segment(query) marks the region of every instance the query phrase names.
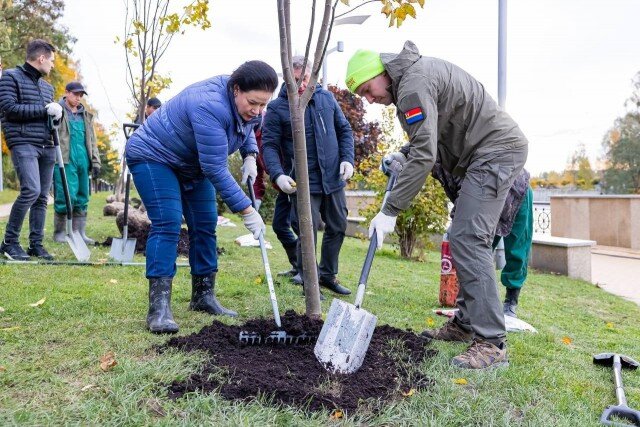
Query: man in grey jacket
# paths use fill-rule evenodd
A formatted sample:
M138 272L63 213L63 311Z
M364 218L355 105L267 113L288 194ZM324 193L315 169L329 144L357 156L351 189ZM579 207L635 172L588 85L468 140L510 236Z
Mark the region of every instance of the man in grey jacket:
M466 351L452 359L453 364L462 368L481 369L508 365L504 319L497 289L491 246L507 193L526 162L529 143L516 123L506 112L502 111L480 83L459 67L440 59L421 56L413 42L407 41L399 54L384 54L363 50L358 50L349 61L346 82L349 89L370 102L396 106L399 120L409 138L407 160L385 205L372 221L369 230L370 237L375 233L380 248L386 234L394 231L397 215L408 206L423 185L437 158L441 159L443 168L456 176L463 177L450 234L451 248L460 283L460 297L456 303L459 310L453 319L437 330L425 331L425 335L434 339L472 343Z

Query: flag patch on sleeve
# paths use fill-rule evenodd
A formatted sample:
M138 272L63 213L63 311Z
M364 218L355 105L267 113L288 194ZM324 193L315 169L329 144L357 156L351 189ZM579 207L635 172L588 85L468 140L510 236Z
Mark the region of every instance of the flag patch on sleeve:
M404 114L407 124L412 124L422 120L424 120L425 117L423 112L421 108L419 107L415 107L405 112Z

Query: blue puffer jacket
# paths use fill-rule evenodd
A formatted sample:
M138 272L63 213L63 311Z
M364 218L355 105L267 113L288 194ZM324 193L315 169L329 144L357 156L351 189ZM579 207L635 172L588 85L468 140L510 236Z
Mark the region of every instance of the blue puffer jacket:
M330 194L343 188L346 183L340 179L340 163L346 161L354 165L354 142L351 128L332 93L317 85L313 95L305 111L305 129L310 190L311 193L319 193ZM286 88L283 84L278 98L268 104L262 130L263 155L267 169L273 182L281 175L290 175L295 181L293 135ZM282 163L280 158L282 152Z
M258 150L253 129L260 121L260 116L246 123L238 114L232 93L226 86L230 76L217 76L189 86L166 103L146 120L142 126L131 136L126 147L126 159L129 164L151 161L169 165L183 184L201 180L205 178L209 179L218 193L233 212L238 212L250 206L250 201L229 171L227 157L239 149L243 157Z
M45 106L53 101L54 90L50 84L41 78L40 74L33 66L26 64L4 71L0 80L0 116L5 137L9 148L20 144L53 145L51 131L48 125L48 117Z

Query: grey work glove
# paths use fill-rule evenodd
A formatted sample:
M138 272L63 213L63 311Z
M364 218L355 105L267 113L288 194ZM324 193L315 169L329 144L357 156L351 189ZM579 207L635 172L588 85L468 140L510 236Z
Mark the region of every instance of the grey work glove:
M253 207L257 210L255 211L259 211L260 207L261 207L262 201L261 199L256 199L254 204L255 206Z
M53 117L53 119L57 121L58 120L62 117L62 111L63 113L62 107L59 103L55 102L54 102L47 104L45 107L48 115Z
M265 224L263 220L257 210L252 208L248 214L241 214L245 226L253 235L254 239L258 239L262 231L263 234L266 229Z
M352 164L349 162L345 161L340 163L340 176L341 180L346 181L347 181L352 177L354 172L354 168Z
M392 171L398 173L402 171L403 167L407 160L404 154L400 152L395 152L387 154L383 158L380 167L381 171L387 175Z
M290 177L286 175L280 175L276 180L276 184L284 193L288 194L292 194L296 192L296 184L294 180Z
M256 157L252 155L248 155L244 160L242 167L241 166L242 176L241 181L243 184L246 183L248 178L251 177L251 182L255 182L258 173L257 168Z

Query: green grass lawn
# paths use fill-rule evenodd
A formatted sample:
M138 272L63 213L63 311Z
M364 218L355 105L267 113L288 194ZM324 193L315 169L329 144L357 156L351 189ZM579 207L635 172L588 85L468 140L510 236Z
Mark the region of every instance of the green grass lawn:
M10 189L5 189L2 191L0 191L0 205L4 204L13 203L17 197L19 193L18 191Z
M0 425L322 425L331 424L328 414L307 414L295 408L272 408L259 399L249 403L229 402L216 395L191 395L178 401L167 400L164 385L198 371L202 354L157 353L152 345L163 343L167 338L146 333L147 284L142 267L13 265L0 265L0 397ZM471 372L453 368L448 361L465 348L460 344L433 343L440 353L420 366L421 371L436 381L434 387L392 404L374 417L351 416L341 421L344 425L487 425L596 426L603 407L614 402L612 371L592 365L592 354L602 352L621 352L640 360L640 307L605 292L588 283L559 276L532 272L521 297L520 316L538 329L539 334L509 334L510 368L487 372ZM444 321L430 312L436 307L439 278L439 254L429 252L424 262L403 261L389 247L376 257L364 306L378 316L378 322L418 331ZM250 317L271 315L265 284L257 285L255 278L263 274L259 249L237 247L232 239L246 232L236 217L237 228L219 228L219 243L226 251L219 261L218 294L223 304L240 312L239 320L223 319L227 323L242 322ZM212 320L209 315L187 311L190 293L189 270L180 268L175 281L172 307L182 335L194 333ZM355 289L368 243L347 238L341 254L341 280ZM89 234L100 241L118 233L113 218L101 217L105 193L93 196ZM305 307L300 288L284 282L276 284L281 309L293 308L300 313ZM629 406L640 409L640 372L623 372ZM74 259L68 247L51 242L52 217L48 215L45 245L61 259ZM287 268L284 252L271 232L267 237L274 245L270 258L273 272ZM109 351L115 352L118 365L108 373L99 369L99 358ZM92 260L106 259L109 248L92 248ZM46 301L38 307L29 306L45 297ZM325 313L332 298L322 303Z

